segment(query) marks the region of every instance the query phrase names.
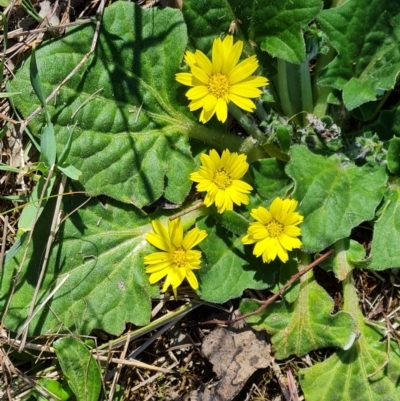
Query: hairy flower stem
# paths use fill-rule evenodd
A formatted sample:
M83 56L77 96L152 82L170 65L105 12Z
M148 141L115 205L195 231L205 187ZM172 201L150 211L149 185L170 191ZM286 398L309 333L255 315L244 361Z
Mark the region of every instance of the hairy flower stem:
M276 145L267 143L268 137L250 120L248 116L243 113L238 107L231 102L228 107L230 113L236 120L246 131L253 139L243 141L242 145L239 150L242 153L249 154L255 146L259 146L267 153L269 157L274 157L281 160L285 161L289 160L289 156L281 152ZM254 139L256 142L255 144Z

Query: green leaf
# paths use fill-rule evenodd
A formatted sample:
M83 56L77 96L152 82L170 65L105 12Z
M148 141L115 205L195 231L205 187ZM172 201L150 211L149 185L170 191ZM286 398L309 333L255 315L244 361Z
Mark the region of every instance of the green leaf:
M303 248L308 251L313 252L321 251L339 239L348 237L352 228L357 226L362 222L374 219L375 209L379 204L384 194L387 177L383 168L366 166L359 167L349 164L342 164L337 156L327 158L311 153L307 148L300 146L293 146L291 152L291 161L286 167L286 172L296 182L293 197L300 202L299 211L304 217L304 221L301 225Z
M39 380L38 381L38 385L42 386L52 394L62 401L67 401L71 398L72 394L71 394L66 390L70 390L67 388L68 389L63 388L63 386L58 381L47 378L43 378ZM37 397L38 401L48 401L48 399L43 397L39 392L35 391L34 392Z
M40 216L43 210L47 203L48 199L52 191L56 178L55 174L50 180L42 176L40 178L29 197L28 202L23 209L18 223L19 231L24 232L31 231L34 227L37 220Z
M246 235L249 224L249 221L244 217L240 214L234 211L226 211L222 214L218 213L216 208L213 206L211 210L214 218L217 222L230 231L238 235Z
M334 60L321 73L318 81L320 85L332 87L343 90L343 99L347 109L351 110L369 101L375 100L385 90L389 90L393 88L396 82L396 78L400 70L400 50L398 44L398 38L400 34L400 8L398 2L390 0L349 0L339 7L322 11L317 19L338 54Z
M43 92L39 74L37 65L36 56L36 49L37 48L33 47L29 65L30 75L30 82L35 92L35 93L44 109L47 107L46 102L45 95L44 97Z
M81 171L77 169L73 166L72 165L64 164L65 165L61 165L57 166L58 169L68 177L72 179L78 181L82 173Z
M399 176L400 174L400 138L391 138L389 146L387 156L387 165L390 172L395 175Z
M198 245L203 253L203 260L202 267L198 272L200 286L201 298L209 302L223 303L230 299L241 296L244 290L249 288L254 289L264 289L270 287L274 284L277 270L280 264L279 262L264 264L261 258L256 258L252 255L253 247L249 246L244 247L240 238L232 232L228 231L222 226L216 224L213 216L200 220L198 227L207 231L208 235L206 239Z
M301 63L305 58L305 45L301 28L306 26L319 12L322 8L322 0L270 0L266 3L255 0L244 1L240 0L215 0L211 3L205 0L185 0L183 4L183 14L188 27L190 40L193 47L203 50L210 49L210 41L222 32L228 33L233 23L239 39L250 41L263 50L269 52L272 56L281 58L292 63ZM247 43L247 47L251 51L251 47Z
M275 293L279 291L289 280L294 274L298 273L299 270L297 258L291 257L286 263L282 265L281 269L279 269L279 274L278 279L275 286L270 290ZM297 298L299 294L300 288L300 281L298 280L287 288L282 295L286 302L290 303L294 302Z
M188 137L206 139L219 149L238 148L240 139L229 134L221 141L226 132L214 131L195 121L198 117L189 111L184 87L175 81L175 74L179 71L187 41L186 27L181 12L171 8L144 10L130 2L117 2L105 9L102 21L102 27L94 56L60 90L56 101L49 102L47 107L55 127L58 155L62 152L69 140L71 125L76 124L71 149L66 162L83 172L79 180L84 190L92 196L105 194L121 201L132 203L139 207L151 204L162 196L174 203L182 203L192 186L188 176L194 167ZM38 71L47 71L41 78L42 88L45 96L49 95L62 80L66 77L89 50L92 43L95 26L75 27L62 39L48 42L36 52ZM20 91L24 94L15 98L15 104L26 117L39 105L37 99L30 87L28 61L16 75L12 85L13 91ZM40 132L43 125L43 115L32 121L31 127L34 132Z
M334 273L337 279L341 281L344 280L354 267L358 267L358 265L362 260L365 256L365 250L362 245L355 241L345 238L335 243L335 252L326 259L325 261L321 262L319 266L327 271L332 270Z
M353 319L348 313L340 312L334 315L331 314L334 305L333 301L325 291L312 277L312 272L301 277L300 292L294 303L288 304L284 301L274 303L268 306L262 313L245 319L257 330L267 330L272 336L271 341L275 348L277 359L284 359L294 354L299 356L306 355L309 351L327 347L342 347L347 344L351 335L353 324ZM259 308L260 304L253 301L246 300L241 303L240 310L242 314L252 312Z
M72 337L63 337L54 342L53 345L57 355L58 361L70 387L76 397L77 401L98 401L101 390L101 373L98 364L91 354L89 350L83 343Z
M400 187L393 185L393 188L389 190L385 197L385 206L382 213L374 226L374 231L371 251L372 261L369 267L374 270L382 270L394 267L400 267L400 255L398 251L398 247L400 239Z
M259 194L265 199L271 200L277 197L285 197L289 189L293 184L291 179L287 175L284 170L286 163L277 159L271 158L267 159L258 160L250 164L249 173L255 185L254 186Z
M56 160L56 143L53 124L51 123L46 124L43 130L41 138L41 151L40 160L47 168L51 168L55 164Z
M299 371L300 384L307 401L376 401L391 400L396 401L400 400L399 374L400 370L400 357L397 343L391 345L388 355L387 350L387 339L381 341L384 332L363 323L360 328L360 336L349 350L340 350L323 362Z
M290 150L291 141L291 137L293 133L293 127L289 125L279 124L276 128L276 133L278 141L283 152L286 153Z
M397 104L393 109L389 110L382 110L379 116L379 120L373 124L364 127L364 132L370 131L377 134L381 140L390 140L394 136L400 137L400 104Z
M152 230L149 218L142 212L131 205L123 204L112 200L103 205L95 199L89 200L81 195L68 195L63 198L63 216L71 216L60 227L56 240L52 247L48 263L38 297L37 306L42 304L51 291L60 283L60 288L37 314L29 326L29 336L40 335L44 333L65 332L87 335L95 328L101 329L109 333L118 335L124 330L126 321L141 326L149 322L151 309L150 296L156 294L158 286L150 286L143 265L143 256L150 252L150 247L144 239L144 235ZM44 251L49 233L54 203L53 199L48 201L47 205L36 225L31 244L21 271L5 322L5 327L17 332L25 320L27 313L38 279L38 273L41 269ZM15 272L21 263L26 244L26 240L12 258L8 257L0 285L0 310L4 310L13 281Z

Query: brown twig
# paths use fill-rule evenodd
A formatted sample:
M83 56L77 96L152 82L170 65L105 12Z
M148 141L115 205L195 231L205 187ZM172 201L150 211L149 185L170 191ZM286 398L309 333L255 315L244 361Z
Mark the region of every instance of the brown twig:
M175 214L169 217L169 220L172 221L177 218L187 214L192 211L197 209L203 206L204 205L203 201L198 202L200 203L196 203L194 204L190 207Z
M218 324L229 325L235 323L239 321L247 318L251 316L260 314L265 308L283 294L286 289L290 286L302 276L315 267L333 253L334 249L331 249L317 259L308 266L292 276L290 280L286 284L282 286L278 292L266 300L262 302L261 306L256 310L240 316L237 318L230 320L221 320L215 319L204 322L199 322L195 325L205 325Z

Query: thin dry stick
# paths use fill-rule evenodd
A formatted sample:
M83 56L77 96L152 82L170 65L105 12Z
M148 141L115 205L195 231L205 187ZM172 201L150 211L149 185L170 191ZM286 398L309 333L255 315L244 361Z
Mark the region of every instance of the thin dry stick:
M108 399L111 401L114 399L114 395L116 386L119 379L121 370L123 365L122 364L118 364L116 370L116 371L110 390ZM126 354L128 350L128 348L130 341L130 335L128 335L126 339L125 345L123 351L121 355L121 359L125 359Z
M172 221L177 218L187 214L192 211L197 209L203 206L204 205L203 201L198 202L200 203L196 203L194 204L190 207L169 217L169 220Z
M34 34L46 32L56 30L67 28L69 27L82 25L87 24L93 22L93 19L89 18L81 20L80 20L73 22L60 25L51 26L47 26L47 27L24 31L20 28L11 32L8 33L7 38L10 39L15 37L32 35ZM0 41L4 41L3 40L4 35L0 35Z
M48 239L41 269L37 284L36 285L35 290L30 306L25 323L23 327L21 343L19 350L20 353L23 348L26 341L28 331L28 327L29 323L32 319L35 306L36 302L46 269L51 247L56 235L59 225L59 219L61 204L63 198L62 194L64 193L67 179L67 176L63 175L59 188L57 200L52 222Z
M237 318L230 320L223 321L223 320L214 319L209 321L196 323L196 325L200 325L221 324L225 325L232 324L236 322L247 318L251 316L260 314L265 308L283 294L286 289L290 286L302 276L315 267L333 253L334 249L331 249L317 259L308 266L297 273L283 286L282 286L278 292L266 300L262 302L261 306L256 310L252 312L242 315Z

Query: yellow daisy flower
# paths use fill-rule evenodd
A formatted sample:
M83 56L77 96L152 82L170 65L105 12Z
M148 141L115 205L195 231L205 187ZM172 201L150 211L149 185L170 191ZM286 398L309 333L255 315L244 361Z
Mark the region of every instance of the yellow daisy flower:
M288 262L288 252L295 248L300 248L302 244L297 237L301 235L301 230L297 226L305 219L300 214L294 211L298 204L297 200L276 198L272 203L269 210L263 207L252 210L251 215L257 222L250 223L247 234L242 239L243 244L256 244L252 253L257 257L262 256L263 262L267 263L272 261L278 256L282 262Z
M198 290L198 281L192 270L200 268L201 260L201 251L191 249L205 239L207 235L206 231L195 228L189 231L185 237L183 235L183 228L180 217L172 221L168 221L168 228L158 221L153 219L152 224L154 232L146 235L146 239L149 243L162 251L151 254L144 257L144 262L147 266L145 271L150 274L149 279L150 284L154 284L166 276L162 291L164 293L171 284L176 299L177 297L177 288L183 281L186 278L190 285L194 290Z
M191 73L176 73L176 80L184 85L193 87L185 94L190 101L189 107L191 112L202 108L199 120L205 124L216 113L219 121L225 122L227 118L227 104L231 101L245 111L252 112L256 106L249 98L258 98L263 92L258 88L268 84L268 80L264 77L251 75L258 67L256 56L252 56L237 64L243 49L243 41L238 41L233 45L233 35L227 35L223 41L219 38L214 40L212 48L212 61L203 53L199 50L194 53L187 51L184 58L191 69Z
M199 192L207 192L203 203L208 207L215 203L219 213L223 213L226 210L233 210L233 203L240 206L242 204L248 205L249 201L248 193L254 188L239 179L247 172L249 165L246 161L247 156L243 154L232 153L228 150L224 150L220 158L216 150L211 150L209 155L203 154L200 157L202 165L198 171L190 174L190 180L199 183L196 187Z

